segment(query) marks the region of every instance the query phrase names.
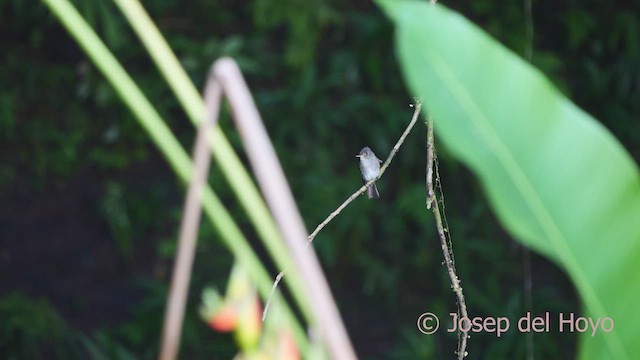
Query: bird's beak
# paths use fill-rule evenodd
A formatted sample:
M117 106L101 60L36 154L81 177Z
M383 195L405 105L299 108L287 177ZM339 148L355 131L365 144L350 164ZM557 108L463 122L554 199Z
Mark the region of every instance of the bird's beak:
M363 156L362 154L357 154L355 157L359 158Z

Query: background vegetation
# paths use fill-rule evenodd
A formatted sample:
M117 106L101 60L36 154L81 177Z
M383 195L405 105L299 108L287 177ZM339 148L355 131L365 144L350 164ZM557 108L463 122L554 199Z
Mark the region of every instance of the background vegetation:
M156 351L184 190L107 83L42 4L0 0L3 65L0 69L0 135L4 149L0 154L0 296L0 352L15 358L44 358L53 351L60 358L85 358L87 353L108 358L153 358ZM410 96L403 85L392 48L392 26L371 2L308 1L284 2L256 0L247 3L163 0L144 4L199 88L209 65L217 57L230 54L241 64L282 161L308 228L312 228L361 183L354 155L367 144L381 156L387 153L408 121ZM453 335L424 336L415 329L415 320L424 310L442 314L456 310L429 212L424 208L424 128L416 127L380 185L381 201L358 200L318 236L315 244L359 355L365 358L449 357L455 347ZM532 62L547 74L576 103L602 121L638 160L640 137L637 124L640 59L637 6L616 7L604 1L575 4L532 4L535 32ZM465 168L450 159L445 148L440 148L441 172L457 264L472 314L519 317L524 311L521 249L496 223L475 180ZM176 101L119 12L108 0L74 2L142 87L188 149L195 135ZM208 224L202 225L182 354L186 358L230 358L235 350L229 337L211 332L197 317L198 296L205 283L224 287L231 261ZM523 4L481 0L468 5L447 2L519 54L527 47ZM575 293L567 278L552 263L533 255L534 310L579 311ZM483 358L521 357L525 341L514 331L498 341L489 334L475 334L470 343L471 355ZM543 334L535 337L536 354L567 358L575 353L576 336L564 334ZM244 217L213 167L211 183L243 225ZM241 147L228 120L222 121L237 149Z

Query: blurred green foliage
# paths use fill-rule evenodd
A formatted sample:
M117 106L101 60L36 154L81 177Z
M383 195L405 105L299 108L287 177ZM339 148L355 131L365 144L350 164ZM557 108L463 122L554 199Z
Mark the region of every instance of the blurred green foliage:
M20 293L11 293L0 299L0 316L3 320L0 329L0 353L11 354L11 358L19 358L23 359L42 358L50 351L58 357L66 353L65 346L67 331L64 322L46 300L30 300Z
M114 303L92 312L126 306L128 316L117 315L108 326L75 311L61 332L73 335L75 326L83 328L87 339L82 349L109 358L153 358L157 348L173 244L176 237L183 191L146 137L108 85L43 5L15 0L0 0L0 47L2 55L0 98L0 189L3 214L32 214L25 222L44 221L26 209L45 200L51 191L60 191L83 204L84 214L95 222L59 223L82 230L99 223L99 237L112 243L120 262L127 263L116 275L130 280L136 290L125 304ZM257 0L248 2L163 0L144 3L196 85L201 87L210 62L223 55L233 56L242 67L292 187L307 226L311 229L361 184L355 154L366 144L384 158L410 119L410 96L403 85L392 48L392 26L371 2L323 0L289 2ZM449 357L455 348L455 337L449 333L427 338L418 333L414 322L423 311L446 314L456 309L429 211L424 206L425 127L417 125L380 183L381 201L357 200L319 234L314 242L359 355L368 358ZM629 3L626 8L602 0L577 3L533 3L534 39L532 60L573 100L604 123L636 158L640 158L640 132L638 128L639 85L638 4ZM457 266L472 315L518 316L524 312L521 250L496 223L475 180L466 169L451 159L445 148L439 148L440 168ZM77 6L140 85L186 147L191 148L194 131L122 16L108 0L75 0ZM229 338L211 332L197 317L198 295L205 283L224 284L231 262L208 224L202 226L181 353L185 358L230 358ZM526 45L523 4L483 0L449 4L521 55ZM1 304L17 302L7 294L20 289L30 298L51 297L45 312L54 314L68 310L68 299L53 296L47 286L5 282L16 259L7 260L13 241L29 242L36 248L48 235L25 237L21 226L3 219L0 268ZM576 311L578 306L572 286L557 268L534 254L534 311ZM476 334L470 358L497 358L523 354L525 341L521 334L511 333L503 342L484 334ZM568 358L574 354L576 338L565 334L542 334L534 340L538 352ZM210 181L243 225L247 223L214 165ZM51 346L65 348L63 341L44 344L32 341L33 358ZM221 123L236 148L242 148L228 118ZM11 306L4 311L27 322L30 313ZM6 347L10 358L23 358L21 347ZM8 327L3 327L1 343L10 338ZM87 253L97 239L91 238L84 245ZM22 302L30 309L42 308L36 303ZM43 271L27 264L22 271Z

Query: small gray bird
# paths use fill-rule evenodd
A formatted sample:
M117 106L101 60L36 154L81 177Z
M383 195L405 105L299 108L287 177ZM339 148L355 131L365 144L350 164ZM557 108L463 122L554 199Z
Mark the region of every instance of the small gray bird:
M364 147L357 156L360 160L360 168L363 179L365 183L377 177L379 173L380 169L380 165L382 161L376 157L376 156L369 147ZM376 186L375 181L367 190L368 198L371 199L379 197L379 193Z

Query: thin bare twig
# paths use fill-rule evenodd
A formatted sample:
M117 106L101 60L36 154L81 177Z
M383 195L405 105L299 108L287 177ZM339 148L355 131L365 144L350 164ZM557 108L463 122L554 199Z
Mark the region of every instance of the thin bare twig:
M422 106L421 102L416 101L414 113L410 122L405 130L392 149L390 153L380 169L378 176L374 179L366 183L347 199L320 224L316 228L308 237L308 243L312 242L317 234L336 216L357 197L366 191L367 187L376 181L380 179L393 159L409 133L417 121Z
M524 0L525 29L525 58L530 62L531 62L533 51L534 27L532 15L532 0Z
M447 235L448 230L443 227L443 217L440 210L437 198L433 189L433 182L429 178L429 173L433 174L435 166L436 181L440 181L437 169L437 160L435 154L435 149L433 129L433 123L431 119L427 119L427 142L428 146L427 155L428 160L427 165L427 189L428 205L431 205L436 223L436 227L449 277L451 282L453 291L456 295L460 314L460 318L468 318L467 309L462 287L460 285L460 281L456 273L450 239ZM458 360L462 360L466 355L466 350L468 334L467 331L460 331L459 333L457 354Z
M264 322L270 306L271 300L278 285L285 274L285 272L283 269L276 277L272 286L271 292L270 292L269 296L266 301L265 304L262 315L262 321Z
M433 189L433 175L434 153L434 149L433 124L431 120L427 120L428 133L427 140L427 164L426 179L427 199L426 201L427 209L431 209L431 203L435 195Z
M367 182L349 197L324 220L323 220L307 238L307 247L311 244L319 232L334 218L355 199L366 191L368 187L376 181L380 179L395 156L406 138L417 121L422 105L420 101L416 100L415 105L414 113L410 122L390 152L387 158L381 167L377 177ZM282 270L275 278L270 297L268 298L263 311L262 318L263 322L265 320L268 312L271 297L284 275L286 270Z

